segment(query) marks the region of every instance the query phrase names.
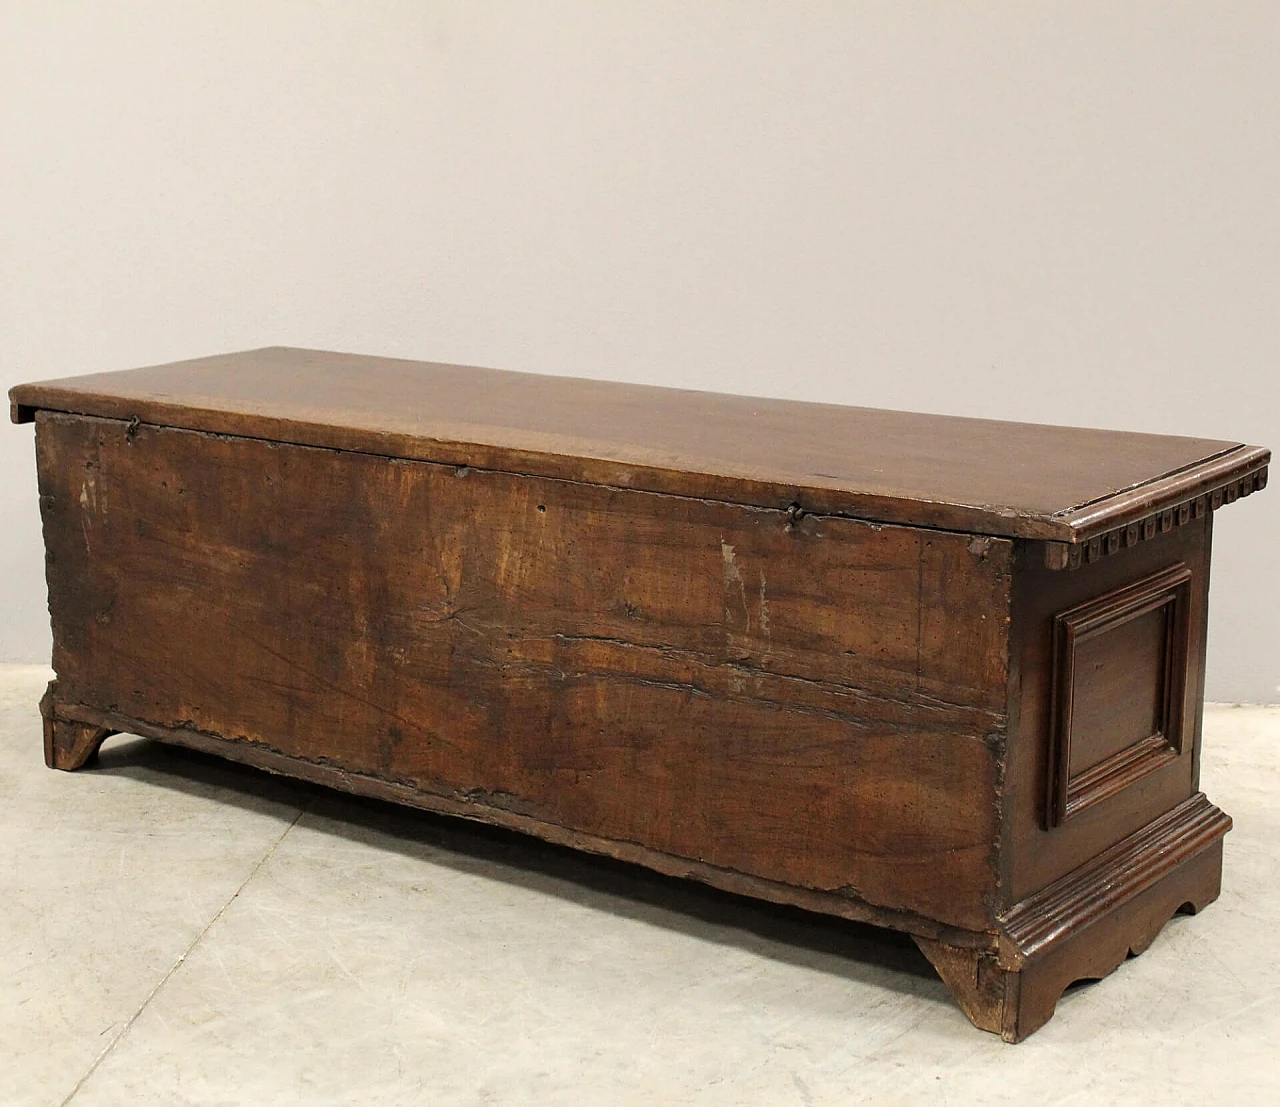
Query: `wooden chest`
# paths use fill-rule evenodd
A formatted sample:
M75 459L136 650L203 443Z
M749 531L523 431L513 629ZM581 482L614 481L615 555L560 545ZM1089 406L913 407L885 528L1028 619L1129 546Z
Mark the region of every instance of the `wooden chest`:
M1210 540L1214 510L1265 486L1269 452L1237 443L1016 424L746 398L289 349L270 349L14 388L12 418L35 425L57 678L43 702L47 763L74 770L114 731L150 736L342 789L489 822L743 893L910 932L975 1024L1017 1041L1045 1023L1067 983L1104 975L1149 943L1174 911L1199 909L1218 895L1226 817L1198 789Z

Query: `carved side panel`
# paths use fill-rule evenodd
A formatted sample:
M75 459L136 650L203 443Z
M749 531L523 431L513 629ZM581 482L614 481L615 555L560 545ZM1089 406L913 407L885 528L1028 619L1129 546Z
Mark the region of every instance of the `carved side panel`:
M1011 630L1010 727L1003 795L1002 906L1006 909L1047 886L1197 793L1200 721L1213 512L1207 512L1168 533L1164 541L1141 542L1123 557L1105 557L1070 573L1046 568L1040 543L1021 546L1015 568L1014 610Z
M1049 828L1059 826L1085 808L1110 797L1182 754L1190 639L1190 568L1181 563L1059 613L1053 620L1053 699L1046 821Z

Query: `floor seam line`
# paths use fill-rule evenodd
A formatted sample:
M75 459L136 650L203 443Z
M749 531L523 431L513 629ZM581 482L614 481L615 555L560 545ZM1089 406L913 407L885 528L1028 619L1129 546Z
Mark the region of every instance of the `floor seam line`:
M182 966L195 949L269 860L315 801L311 800L301 807L282 833L272 844L232 894L148 994L120 1031L98 1055L70 1092L61 1102L59 1107L67 1107L109 1055L128 1033L137 1020L157 995Z

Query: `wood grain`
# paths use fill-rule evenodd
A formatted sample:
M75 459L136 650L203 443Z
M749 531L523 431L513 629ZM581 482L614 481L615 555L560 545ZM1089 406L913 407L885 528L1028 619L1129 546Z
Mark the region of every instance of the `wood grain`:
M60 703L222 738L730 871L922 915L948 926L985 929L995 895L997 761L1004 742L1011 545L1006 541L763 509L99 420L41 413L36 424Z
M1186 500L1266 467L1269 451L1227 441L1014 423L736 396L287 348L270 348L147 368L17 386L10 393L14 419L28 419L39 409L143 421L147 423L780 508L796 503L806 511L996 535L1079 543Z

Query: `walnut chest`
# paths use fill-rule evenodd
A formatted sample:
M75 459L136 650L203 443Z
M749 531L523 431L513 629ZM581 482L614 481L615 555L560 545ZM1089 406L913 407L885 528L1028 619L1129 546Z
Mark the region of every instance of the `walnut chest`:
M1070 981L1104 975L1148 945L1174 911L1199 909L1218 895L1226 817L1198 789L1211 526L1216 510L1265 486L1269 451L1233 442L1029 425L740 397L278 348L14 388L13 420L34 421L57 678L43 702L47 763L74 770L114 731L155 737L326 785L492 823L762 898L900 929L912 934L975 1024L1017 1041L1044 1023Z

